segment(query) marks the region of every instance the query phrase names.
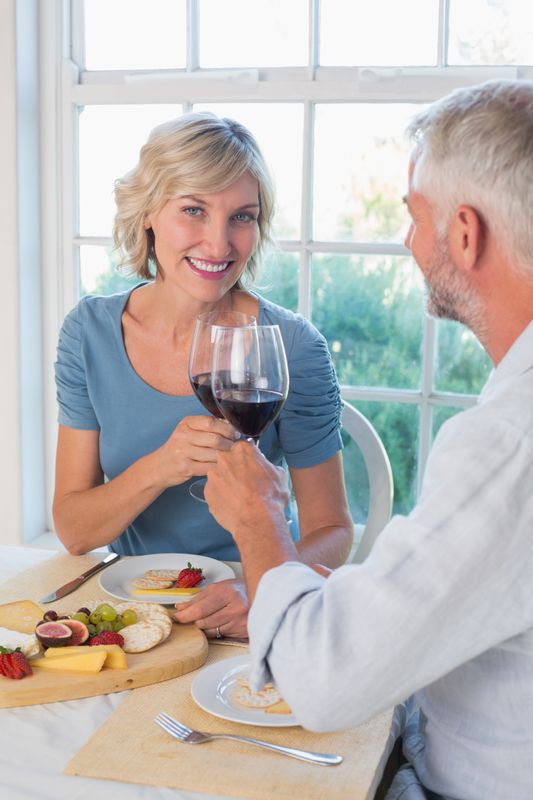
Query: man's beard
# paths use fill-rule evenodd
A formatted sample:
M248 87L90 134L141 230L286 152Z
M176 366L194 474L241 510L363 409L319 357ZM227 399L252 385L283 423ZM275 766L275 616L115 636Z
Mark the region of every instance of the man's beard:
M434 255L429 265L426 276L426 284L428 293L427 302L428 313L435 317L457 321L468 326L479 337L485 327L483 309L479 298L472 287L466 275L457 268L453 263L445 241L441 239L437 241Z

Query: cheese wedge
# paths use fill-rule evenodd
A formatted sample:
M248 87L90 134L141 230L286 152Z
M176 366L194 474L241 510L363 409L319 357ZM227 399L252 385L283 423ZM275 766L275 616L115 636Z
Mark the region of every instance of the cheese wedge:
M0 646L12 649L20 648L21 652L28 658L38 655L41 651L40 645L34 633L28 634L0 627Z
M104 663L104 667L114 669L127 669L128 665L126 655L120 646L116 644L109 644L105 645L83 646L65 646L48 648L45 652L45 658L53 659L60 658L67 658L73 656L88 654L92 652L106 652L106 657Z
M31 666L39 669L64 671L85 672L97 673L101 670L106 660L107 652L92 652L97 650L96 646L91 648L87 648L88 652L79 654L60 657L45 657L31 661Z
M43 611L35 602L28 600L23 600L0 605L0 626L18 632L29 634L33 634L37 623L43 619Z
M192 587L190 588L179 588L157 589L132 589L130 594L143 595L153 595L184 596L194 595L202 590L197 587Z

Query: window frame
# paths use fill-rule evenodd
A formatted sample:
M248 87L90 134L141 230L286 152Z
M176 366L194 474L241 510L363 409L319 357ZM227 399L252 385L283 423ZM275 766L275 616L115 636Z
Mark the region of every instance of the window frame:
M77 205L78 185L77 125L78 108L94 104L124 104L181 103L187 112L195 102L294 102L303 104L303 163L301 193L301 238L297 241L280 241L281 250L299 254L299 309L304 316L311 317L310 264L313 254L408 255L404 245L361 242L325 242L312 240L313 126L316 103L397 102L428 103L456 88L491 78L533 78L533 67L450 67L445 64L449 0L439 0L438 63L432 68L321 67L318 62L320 0L308 0L309 17L308 66L299 68L204 70L198 66L198 0L187 0L187 64L184 70L122 71L91 72L84 69L83 34L83 0L50 0L40 6L41 80L41 197L43 240L44 384L46 485L46 508L51 509L53 491L53 467L57 427L53 367L58 332L63 319L79 297L79 254L81 245L111 245L110 237L79 236ZM440 406L470 407L477 397L433 390L436 359L436 320L424 314L421 383L419 390L385 389L342 385L342 396L349 401L375 401L414 404L420 409L417 491L418 495L432 440L433 410ZM46 511L48 531L54 531L50 510Z

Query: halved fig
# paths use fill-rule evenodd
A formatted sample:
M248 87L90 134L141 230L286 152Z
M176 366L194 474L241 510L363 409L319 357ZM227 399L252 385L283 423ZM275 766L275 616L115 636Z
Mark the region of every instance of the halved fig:
M72 631L72 638L69 640L68 645L76 646L85 643L89 637L89 632L87 627L83 622L72 619L64 619L61 624L69 627Z
M36 638L42 643L44 647L52 647L69 645L73 636L73 630L66 624L58 622L46 622L38 625L35 630Z

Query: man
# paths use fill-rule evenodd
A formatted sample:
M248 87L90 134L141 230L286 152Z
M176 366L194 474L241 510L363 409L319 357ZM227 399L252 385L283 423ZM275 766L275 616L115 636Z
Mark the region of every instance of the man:
M234 445L209 474L206 496L214 516L233 533L242 557L252 608L248 624L256 683L271 675L304 726L316 731L353 727L384 709L411 697L406 707L413 711L403 742L409 765L398 772L387 798L452 798L456 800L531 800L533 792L533 83L503 80L456 91L417 115L408 130L415 143L410 164L407 204L412 220L406 242L427 280L430 313L462 321L474 331L496 366L475 406L445 423L434 442L419 503L408 517L393 517L364 563L342 567L327 577L300 563L284 522L285 488L280 474L247 443Z

